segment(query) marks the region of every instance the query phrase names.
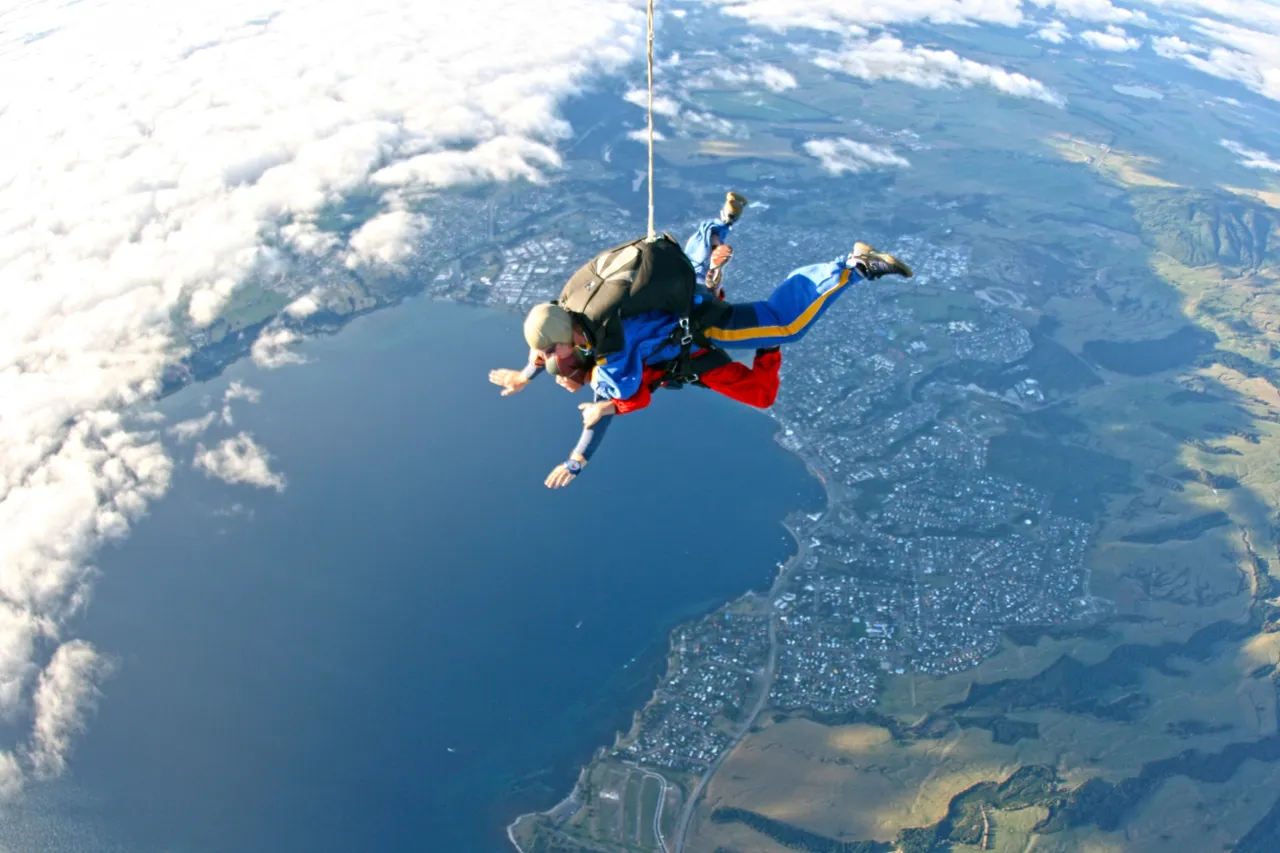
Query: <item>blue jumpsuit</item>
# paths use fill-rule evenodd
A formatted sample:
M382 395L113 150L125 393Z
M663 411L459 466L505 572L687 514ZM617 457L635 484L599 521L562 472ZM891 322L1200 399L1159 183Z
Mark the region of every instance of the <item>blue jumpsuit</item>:
M763 300L728 305L729 311L721 322L702 331L706 338L723 349L761 349L799 341L841 294L863 278L844 259L796 268ZM590 379L595 400L628 399L638 390L644 367L676 359L681 348L670 340L677 321L676 316L655 311L623 319L624 349L598 361ZM700 224L683 249L694 265L699 282L703 282L709 267L713 233L723 240L730 228L718 220L709 220ZM603 417L594 427L584 429L575 451L590 460L614 417Z

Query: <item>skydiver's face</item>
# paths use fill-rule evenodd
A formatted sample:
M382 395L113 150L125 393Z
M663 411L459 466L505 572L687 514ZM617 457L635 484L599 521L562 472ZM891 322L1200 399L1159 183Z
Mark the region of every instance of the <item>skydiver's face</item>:
M537 357L537 362L545 367L549 362L553 362L558 358L566 358L576 350L572 344L557 344L541 350L535 350Z

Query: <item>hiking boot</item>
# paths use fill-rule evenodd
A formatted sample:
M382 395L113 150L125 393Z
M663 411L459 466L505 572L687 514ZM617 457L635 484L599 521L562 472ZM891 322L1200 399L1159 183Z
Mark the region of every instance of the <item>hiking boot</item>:
M847 259L847 263L854 268L864 279L873 280L885 275L899 275L905 278L910 278L914 275L910 267L890 254L881 252L862 242L856 242L852 251Z
M723 223L727 225L733 224L742 214L748 204L748 200L744 195L730 190L726 195L726 199L724 204L720 213L720 218Z

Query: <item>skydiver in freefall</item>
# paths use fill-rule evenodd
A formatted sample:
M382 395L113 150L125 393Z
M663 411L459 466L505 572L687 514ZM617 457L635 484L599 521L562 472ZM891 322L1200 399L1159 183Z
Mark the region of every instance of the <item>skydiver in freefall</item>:
M693 266L700 292L694 298L705 310L691 312L692 329L673 312L653 310L621 317L621 329L606 330L612 341L603 347L605 334L597 319L550 302L537 305L527 315L523 329L530 351L524 370L498 369L490 372L490 381L502 388L503 397L519 392L544 369L557 374L556 381L572 393L589 384L594 402L580 404L584 429L569 457L551 471L544 483L550 488L566 487L579 475L597 449L615 416L634 412L649 405L653 391L695 383L753 407L766 408L774 403L779 386L780 346L800 340L837 298L857 282L895 274L909 279L913 274L908 265L859 241L845 258L794 269L766 300L736 304L723 301L722 272L732 253L725 239L746 205L746 197L730 192L718 219L703 221L685 245L682 260ZM733 360L724 349L755 349L751 367Z

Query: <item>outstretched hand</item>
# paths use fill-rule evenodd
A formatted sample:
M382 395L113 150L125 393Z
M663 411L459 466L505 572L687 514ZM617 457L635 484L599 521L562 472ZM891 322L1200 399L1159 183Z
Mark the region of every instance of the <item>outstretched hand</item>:
M521 371L509 369L496 369L489 372L490 382L503 388L500 396L506 396L517 393L526 387L530 380L524 376Z
M611 401L600 401L596 402L578 404L582 414L584 428L591 428L604 417L616 414L617 409Z
M575 480L577 475L569 470L563 462L554 468L546 478L544 482L547 487L553 489L562 488L570 484Z

